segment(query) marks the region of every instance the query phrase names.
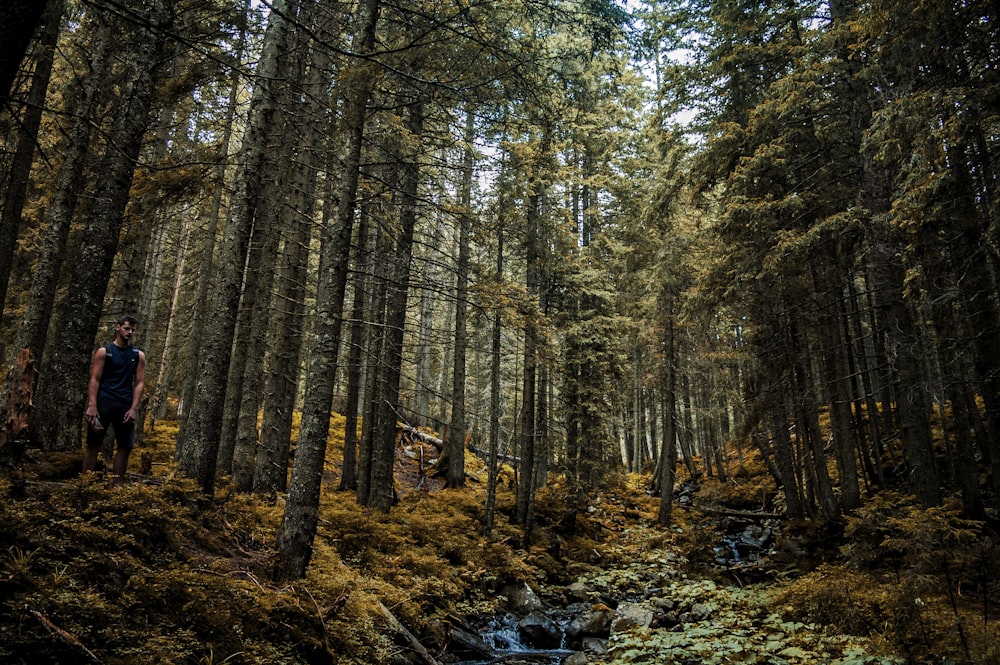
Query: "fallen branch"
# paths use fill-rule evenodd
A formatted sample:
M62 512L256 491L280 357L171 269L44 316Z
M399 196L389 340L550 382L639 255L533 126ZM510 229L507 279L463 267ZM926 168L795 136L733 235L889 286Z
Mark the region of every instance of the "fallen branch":
M81 650L96 662L100 662L99 658L85 646L74 636L67 631L56 625L38 611L26 605L25 606L29 613L33 616L49 631L57 636L68 644Z
M406 627L402 625L399 621L383 603L379 602L378 605L381 611L393 630L406 639L410 646L421 658L428 665L440 665L438 662Z
M784 519L788 516L782 513L765 512L761 511L727 509L707 508L691 504L690 507L705 514L729 517L733 517L753 519Z
M443 450L444 446L443 440L421 431L411 426L404 423L397 423L397 428L412 440L432 445L439 451Z
M520 463L520 458L515 456L497 453L497 458L502 461L516 465ZM481 458L487 460L489 459L489 451L470 445L468 449Z

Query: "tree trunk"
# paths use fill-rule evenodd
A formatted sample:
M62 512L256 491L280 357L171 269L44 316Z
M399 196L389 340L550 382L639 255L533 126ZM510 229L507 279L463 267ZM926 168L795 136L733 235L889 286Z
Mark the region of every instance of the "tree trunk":
M675 416L676 408L676 370L675 363L676 351L674 331L673 297L671 293L665 290L662 307L665 316L663 345L664 357L661 377L663 396L663 444L659 455L660 461L659 491L660 499L657 520L660 525L667 526L672 523L672 504L677 456Z
M360 398L365 387L362 383L363 359L364 353L369 341L364 320L368 295L369 278L368 273L371 268L370 253L368 249L369 237L369 228L367 207L363 206L359 213L358 246L355 263L355 271L358 275L353 282L353 306L350 331L347 396L345 407L345 426L343 467L340 486L341 490L358 490L358 429Z
M501 352L501 312L498 305L493 317L491 347L490 392L490 418L487 491L484 512L484 535L489 535L492 531L494 524L496 497L500 430ZM503 251L503 230L498 228L496 271L496 281L498 285L502 282L504 262Z
M379 429L372 452L371 479L367 506L387 513L395 500L393 473L395 457L396 416L399 411L399 393L407 299L414 232L417 217L420 170L417 153L406 155L402 170L399 230L392 255L393 260L387 295L386 339L384 349L384 358ZM421 138L424 119L423 102L419 100L410 105L407 126L411 140Z
M276 294L271 330L268 335L269 345L262 425L253 482L254 492L268 494L286 490L293 415L300 371L303 339L305 285L309 255L309 234L316 189L317 152L323 114L321 107L329 97L325 73L329 70L330 60L325 48L310 49L306 86L307 94L298 106L302 120L292 124L293 134L298 133L298 157L292 181L292 205L284 208L286 221L281 226L288 230L284 239L281 257L279 288ZM304 21L308 24L317 24L317 31L329 38L329 25L320 12L312 16L318 6L313 2L305 12ZM292 144L293 135L285 138Z
M185 347L184 360L194 364L186 368L179 405L180 425L178 441L186 440L187 417L191 411L184 407L193 403L197 384L197 359L201 357L201 345L205 327L204 323L209 305L209 287L213 270L216 239L223 215L223 195L227 190L227 166L231 157L231 146L237 107L241 96L242 67L233 67L229 92L229 100L223 125L219 163L215 170L214 192L208 226L205 232L202 252L191 316L190 333ZM234 62L243 64L247 40L247 29L241 26L234 53ZM248 15L251 0L244 0L243 15ZM179 459L181 449L179 445L174 455Z
M196 480L206 494L213 495L221 430L220 419L225 403L226 384L242 289L242 281L259 197L267 147L266 140L277 120L275 83L278 79L278 59L285 52L291 28L288 18L297 6L295 1L275 0L265 33L257 80L252 97L247 133L244 139L244 159L234 201L233 213L225 228L219 253L219 262L212 274L211 284L213 325L211 334L205 334L198 361L198 383L190 405L184 430L178 438L179 453L178 470L184 475Z
M45 9L40 18L41 26L35 45L34 69L23 115L18 123L17 144L6 178L7 185L0 214L0 311L4 307L22 213L27 195L30 174L42 118L46 95L51 75L55 49L61 26L65 0L50 0L44 3L35 1L35 6ZM8 30L12 26L6 25L5 40L16 41ZM4 351L0 345L0 359L4 358ZM32 30L25 33L30 37Z
M272 345L269 336L276 268L282 229L294 224L288 217L296 208L288 205L291 171L294 167L297 125L288 119L270 139L263 191L255 220L238 319L243 343L234 345L231 362L220 442L218 465L223 473L232 472L234 482L240 491L245 491L253 485L256 455L259 447L259 417L264 398L264 362L267 351ZM291 110L287 87L282 85L279 93L280 107ZM299 80L301 73L289 70L287 62L285 72Z
M9 99L12 87L19 69L34 35L39 26L44 20L44 15L47 5L54 4L54 0L6 0L0 7L0 25L4 25L4 38L0 45L0 108L5 107Z
M446 487L462 487L465 483L466 393L466 352L468 341L466 319L468 294L468 273L470 269L470 235L474 149L474 114L467 109L465 137L459 220L457 278L456 290L452 402L452 414L446 446L448 467L446 477Z
M520 422L519 472L516 502L516 522L524 528L526 542L530 542L533 518L533 507L536 488L534 474L536 463L536 393L538 334L537 327L540 323L531 319L526 324L523 354L522 387L522 406ZM529 294L538 297L540 278L540 254L538 239L541 196L540 192L531 192L527 208L527 230L525 237L526 287Z
M105 78L112 41L111 36L118 26L94 17L84 21L82 30L88 34L91 47L90 75L78 80L66 94L67 105L80 115L72 121L61 151L63 160L59 168L52 199L43 216L40 255L33 269L30 290L21 319L13 349L30 348L37 364L41 364L44 359L49 323L51 319L71 225L85 177L89 169L85 167L94 126L92 118L99 101L97 97L102 82Z
M277 578L294 579L303 577L311 556L318 518L321 481L329 432L330 412L337 366L343 306L359 174L365 111L372 83L372 71L362 62L357 65L359 79L346 91L344 99L344 142L341 162L343 166L340 197L335 227L322 237L315 319L307 376L307 390L304 401L302 419L286 504L277 542L278 561L275 573ZM380 0L361 0L355 13L354 50L362 58L373 49Z
M48 450L76 450L80 444L81 423L94 338L99 328L105 294L112 271L130 188L155 97L154 67L170 28L174 0L155 0L146 18L155 29L148 34L137 34L136 49L129 55L130 75L108 137L107 149L97 169L100 174L93 196L93 203L79 258L74 265L71 280L73 287L59 311L58 327L61 344L55 349L41 376L37 407L32 418L35 439Z

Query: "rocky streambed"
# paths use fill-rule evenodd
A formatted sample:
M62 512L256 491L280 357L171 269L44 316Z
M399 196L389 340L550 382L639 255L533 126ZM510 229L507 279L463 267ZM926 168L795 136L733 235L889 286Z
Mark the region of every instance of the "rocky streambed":
M437 652L437 662L467 665L491 663L584 665L588 663L687 665L767 664L772 665L895 665L904 661L875 654L862 637L827 634L825 627L788 621L773 604L767 585L738 586L688 577L680 560L670 552L655 550L646 552L628 566L587 572L566 586L515 586L505 589L506 611L500 615L464 617L451 622L438 634L447 636Z

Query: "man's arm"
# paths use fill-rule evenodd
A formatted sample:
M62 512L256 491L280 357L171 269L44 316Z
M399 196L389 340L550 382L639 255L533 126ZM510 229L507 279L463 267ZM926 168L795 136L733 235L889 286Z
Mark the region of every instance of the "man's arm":
M106 349L102 346L94 353L88 386L88 394L87 405L85 413L85 418L92 427L98 422L99 418L97 407L97 397L103 370L105 363Z
M123 417L123 422L129 422L135 420L144 388L145 362L145 356L143 352L139 350L138 355L138 359L134 381L132 403L130 408Z

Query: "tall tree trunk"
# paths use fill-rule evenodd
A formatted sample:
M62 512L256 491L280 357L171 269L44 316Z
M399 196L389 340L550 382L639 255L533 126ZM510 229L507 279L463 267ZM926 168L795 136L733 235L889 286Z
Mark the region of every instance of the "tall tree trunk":
M461 192L459 220L457 278L456 290L452 402L452 412L446 445L448 466L445 483L449 487L462 487L465 483L466 392L466 352L468 341L466 320L468 293L468 273L470 269L470 234L474 156L474 116L471 110L466 109L465 143L463 155Z
M366 356L368 360L365 376L365 391L363 405L362 435L359 448L357 502L361 506L369 505L371 490L373 452L376 446L375 440L380 430L379 422L380 412L378 406L382 398L384 375L382 370L387 329L385 325L376 325L380 321L385 321L386 316L391 246L389 235L379 230L376 234L372 263L374 267L371 290L370 319L371 325Z
M132 180L155 99L154 70L157 59L162 53L173 9L173 0L156 0L150 7L146 19L153 28L147 35L138 27L136 49L129 54L130 74L108 137L107 149L97 169L100 174L93 196L93 204L79 258L73 268L71 282L74 286L60 310L58 328L61 333L61 344L54 350L41 378L37 405L32 418L35 440L48 450L76 450L80 444L81 423L94 338L100 326L104 298L112 270Z
M498 305L493 317L491 344L490 389L490 417L487 490L484 513L484 534L488 536L492 531L494 524L499 454L500 422L501 341L502 343L501 313ZM502 283L504 260L503 251L504 247L503 228L498 230L496 268L496 284Z
M226 226L219 251L219 262L212 274L211 284L213 324L211 335L204 335L198 363L198 382L183 431L178 438L179 453L178 468L182 474L196 480L206 494L213 495L221 429L220 416L224 408L226 385L242 287L242 282L260 191L267 147L266 139L277 120L275 83L278 79L278 62L287 45L291 29L290 20L297 6L296 0L275 0L265 33L257 80L253 91L241 170L232 216Z
M802 437L808 448L809 456L806 461L809 473L822 515L827 520L836 519L840 514L840 507L835 496L828 470L824 443L818 421L818 403L815 380L807 368L809 361L806 348L798 331L798 322L791 322L788 341L791 354L796 360L793 375L795 392L798 396L797 432ZM793 311L789 316L798 316Z
M210 280L213 273L216 238L224 214L223 205L224 193L228 190L227 169L231 155L232 138L237 108L241 95L242 66L231 67L231 80L220 148L220 161L215 170L212 205L208 224L202 245L201 268L198 272L191 318L190 331L183 357L197 363L205 330L204 322L208 313ZM186 437L187 417L191 410L185 407L193 403L198 377L195 366L186 370L179 403L180 426L178 440L184 441ZM242 65L247 45L247 29L241 25L234 53L234 61ZM244 0L242 12L244 16L249 14L251 0ZM179 445L175 454L178 460L181 449Z
M300 371L303 337L305 285L307 273L310 222L313 214L316 185L317 150L320 143L322 108L330 97L326 77L331 62L326 50L313 42L309 57L305 97L299 104L301 121L292 125L292 133L298 135L299 143L295 172L292 181L292 204L283 216L288 219L282 226L289 230L284 239L280 270L280 287L276 294L267 365L268 369L264 390L263 418L253 484L254 492L269 494L286 489L286 484L293 416ZM329 39L329 21L325 12L319 12L319 3L310 3L304 11L304 22L315 26L324 39Z
M885 288L880 295L888 300L884 302L887 344L890 350L890 365L895 374L896 409L905 462L913 491L919 502L926 507L939 505L941 501L938 476L933 452L930 425L930 402L927 392L927 381L923 371L923 350L913 317L902 295L903 268L890 258L891 263L882 267L887 270Z
M67 102L79 115L71 122L62 150L63 160L59 168L52 199L43 216L40 255L33 269L30 290L19 325L14 349L30 348L37 364L43 362L48 332L71 225L85 177L89 169L85 167L94 125L91 119L99 103L98 94L102 82L105 78L112 45L112 34L118 27L99 15L86 18L82 30L90 36L91 54L89 75L76 79L66 94Z
M6 106L18 71L34 35L39 26L44 20L44 16L47 5L53 4L56 0L6 0L0 8L0 25L4 25L4 39L0 44L0 108Z
M307 390L304 400L302 419L286 504L277 542L278 558L275 577L291 579L303 577L311 556L318 518L321 481L329 432L330 412L337 366L342 316L359 174L365 111L370 93L372 72L361 59L356 72L358 78L346 90L344 100L344 142L342 156L342 185L335 227L322 237L316 312L307 376ZM380 6L379 0L362 0L356 9L353 51L363 58L372 51Z
M519 472L516 502L516 521L524 528L526 542L530 542L533 519L533 507L536 488L534 474L536 463L536 387L538 356L538 321L530 320L526 324L523 354L522 387L522 406L520 422ZM540 252L538 238L541 197L540 192L531 192L527 208L527 227L525 239L526 285L529 294L537 297L539 292ZM537 180L535 186L541 186Z
M239 344L233 344L218 457L218 466L222 473L233 473L234 482L244 491L253 482L255 467L254 462L259 443L259 417L264 398L264 362L270 342L268 337L272 312L272 297L276 279L276 269L282 229L295 224L289 218L295 211L288 204L291 172L294 167L297 126L288 118L270 139L263 191L254 224L237 326ZM287 88L284 84L278 94L281 108L292 109ZM286 74L301 79L301 72L289 72L286 64Z
M661 378L663 395L663 437L662 448L659 455L660 461L659 491L660 499L657 520L660 525L669 526L672 521L672 504L677 456L675 416L676 408L676 367L675 362L676 352L674 328L673 298L669 290L665 289L662 307L666 320L663 325L663 349L664 353Z
M396 415L399 411L399 392L403 350L403 341L414 231L418 215L418 193L420 173L419 145L413 154L405 155L402 169L399 228L392 255L393 263L388 289L383 381L380 403L379 429L372 452L372 463L368 507L387 513L396 498L393 484L395 455ZM423 102L419 100L410 105L407 127L410 138L418 142L423 132L424 115Z
M28 189L29 178L33 161L53 64L55 50L66 0L50 0L46 3L36 2L36 6L43 6L45 10L41 16L41 26L35 45L34 69L23 115L18 123L17 144L6 178L7 185L0 214L0 310L4 309L17 238ZM4 351L0 341L0 359L4 359ZM16 36L5 32L5 39L12 39Z
M371 269L370 253L368 249L369 237L369 216L365 205L359 212L358 237L358 249L355 262L355 271L357 276L353 282L353 306L350 330L347 397L345 407L344 459L340 486L341 490L358 490L358 428L360 399L362 391L365 387L362 383L365 350L368 344L367 328L364 321L370 280L368 274Z

